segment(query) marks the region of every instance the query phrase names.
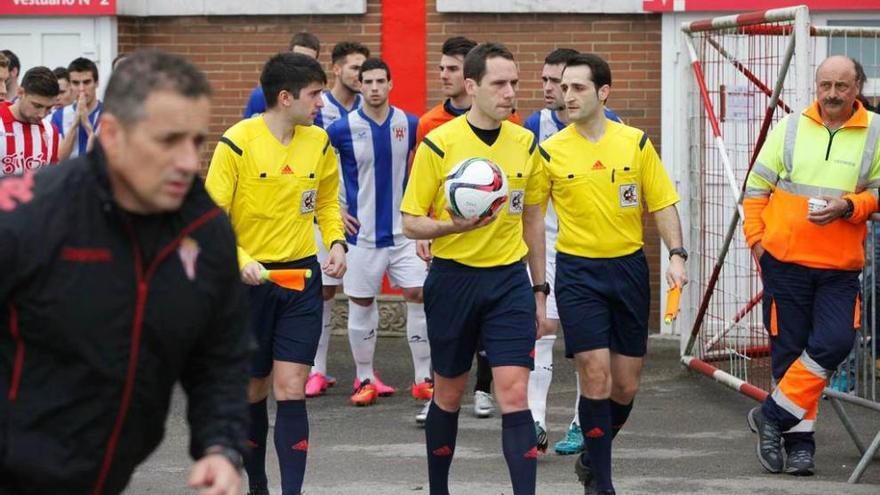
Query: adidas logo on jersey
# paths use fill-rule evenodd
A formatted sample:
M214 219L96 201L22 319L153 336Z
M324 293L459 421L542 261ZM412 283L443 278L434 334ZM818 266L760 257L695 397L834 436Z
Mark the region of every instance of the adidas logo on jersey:
M606 168L603 163L599 160L597 160L593 165L591 169L592 170L605 170Z
M281 174L292 174L294 173L292 167L291 169L290 165L285 165L283 169L281 170Z

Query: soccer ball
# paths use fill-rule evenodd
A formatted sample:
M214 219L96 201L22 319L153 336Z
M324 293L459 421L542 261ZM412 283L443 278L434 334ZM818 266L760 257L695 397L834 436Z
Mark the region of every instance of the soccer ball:
M454 215L468 219L488 217L492 215L500 209L507 200L508 185L506 176L498 165L485 158L471 158L462 161L453 168L447 176L445 183L445 190L447 202Z

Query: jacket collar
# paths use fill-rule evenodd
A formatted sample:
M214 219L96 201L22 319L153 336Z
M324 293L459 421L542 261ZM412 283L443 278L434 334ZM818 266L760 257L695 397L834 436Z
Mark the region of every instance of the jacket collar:
M858 127L867 128L869 124L868 119L868 112L860 102L857 100L853 103L854 112L841 128L852 127ZM809 107L802 112L802 114L820 125L824 125L824 120L821 115L819 104L818 100L815 100Z

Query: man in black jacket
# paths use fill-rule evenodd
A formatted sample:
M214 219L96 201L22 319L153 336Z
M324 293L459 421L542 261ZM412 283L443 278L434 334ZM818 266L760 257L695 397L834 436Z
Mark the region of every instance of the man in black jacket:
M234 234L227 218L210 199L198 177L200 145L209 125L209 86L204 74L180 57L154 51L136 53L122 63L109 82L95 151L40 173L6 177L0 184L0 494L60 493L71 494L105 494L122 492L135 468L161 443L173 385L179 380L188 396L188 418L191 429L190 453L195 460L188 483L206 494L238 494L241 490L240 466L246 435L248 365L251 346L243 288L238 275Z

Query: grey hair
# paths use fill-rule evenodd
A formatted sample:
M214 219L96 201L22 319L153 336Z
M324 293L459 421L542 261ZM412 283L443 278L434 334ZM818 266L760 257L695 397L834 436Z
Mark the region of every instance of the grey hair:
M118 67L113 71L105 92L103 112L113 115L126 125L130 125L144 118L144 103L152 93L160 91L171 91L188 98L196 98L210 95L212 90L205 74L185 58L159 50L150 49L136 51L121 61Z

